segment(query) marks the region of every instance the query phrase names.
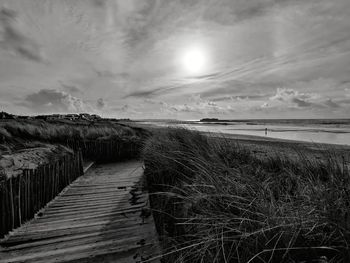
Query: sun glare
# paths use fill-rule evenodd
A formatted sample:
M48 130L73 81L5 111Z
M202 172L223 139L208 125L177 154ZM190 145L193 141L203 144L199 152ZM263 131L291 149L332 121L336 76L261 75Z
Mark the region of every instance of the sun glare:
M205 51L203 49L196 47L195 47L185 51L182 57L182 64L186 72L190 74L199 74L204 72L207 62Z

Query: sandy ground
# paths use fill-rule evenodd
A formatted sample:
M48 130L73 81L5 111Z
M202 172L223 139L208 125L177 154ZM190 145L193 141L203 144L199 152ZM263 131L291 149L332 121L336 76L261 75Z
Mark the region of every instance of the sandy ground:
M301 152L309 157L318 159L323 158L329 153L336 155L339 159L344 160L346 164L350 165L350 146L345 145L313 143L309 142L290 140L280 139L267 137L246 135L224 134L203 132L203 134L211 137L228 139L233 140L242 146L247 147L258 156L269 156L273 155L284 156L290 158L297 158ZM129 125L134 125L152 131L158 131L166 128L148 124L138 123L129 123Z
M350 146L345 145L329 144L315 143L300 141L288 140L246 135L221 134L205 133L207 136L219 138L224 138L234 140L239 144L247 147L256 153L271 154L290 156L296 155L301 152L318 157L323 156L328 153L332 153L341 157L344 156L344 159L350 161Z

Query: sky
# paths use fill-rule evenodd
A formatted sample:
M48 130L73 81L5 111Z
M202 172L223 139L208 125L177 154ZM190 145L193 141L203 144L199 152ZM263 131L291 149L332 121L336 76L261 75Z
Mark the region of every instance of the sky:
M0 110L23 115L84 112L99 114L105 117L140 119L156 118L193 120L208 117L225 119L266 118L349 118L350 107L350 0L108 0L0 0Z

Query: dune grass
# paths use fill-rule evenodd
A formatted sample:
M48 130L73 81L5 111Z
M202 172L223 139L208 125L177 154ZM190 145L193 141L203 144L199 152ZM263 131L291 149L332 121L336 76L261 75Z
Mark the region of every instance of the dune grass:
M37 120L10 120L12 121L0 122L0 136L6 139L17 138L46 141L53 141L71 139L82 139L91 140L107 138L111 136L124 137L130 137L138 135L133 128L110 123L101 125L97 124L92 125L84 123L73 123L49 122Z
M289 262L350 262L349 246L350 238L350 172L337 156L329 152L321 159L310 158L302 152L298 152L298 158L291 160L273 153L268 158L257 158L246 148L242 147L234 141L224 139L211 139L197 132L183 129L169 129L159 134L156 134L146 142L143 152L149 189L151 193L151 204L153 209L158 232L162 238L164 247L164 262Z
M73 142L79 144L85 145L86 142L106 142L111 141L118 142L118 141L137 144L143 141L145 137L149 136L149 133L143 129L137 128L133 128L123 124L103 120L94 122L82 121L66 121L68 120L58 121L28 120L6 120L4 121L0 121L0 154L10 154L16 151L29 148L38 147L48 144L56 144L71 145Z

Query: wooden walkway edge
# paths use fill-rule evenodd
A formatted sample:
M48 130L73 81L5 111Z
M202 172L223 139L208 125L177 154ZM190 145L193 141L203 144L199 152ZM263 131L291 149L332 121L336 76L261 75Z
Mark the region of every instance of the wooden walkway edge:
M4 239L0 241L0 263L21 262L115 262L122 263L160 262L159 259L152 261L148 260L160 255L157 235L152 214L149 205L148 193L143 186L143 172L142 163L135 161L93 166L85 175L80 177L69 186L32 220L26 224L13 231Z

